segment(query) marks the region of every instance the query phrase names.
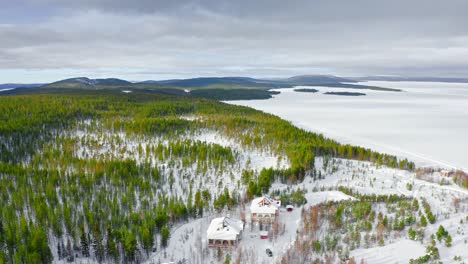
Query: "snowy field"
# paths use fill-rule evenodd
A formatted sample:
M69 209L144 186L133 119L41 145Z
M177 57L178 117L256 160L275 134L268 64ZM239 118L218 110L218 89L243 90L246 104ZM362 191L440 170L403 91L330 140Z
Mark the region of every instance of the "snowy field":
M228 103L252 107L273 114L290 121L299 127L321 133L338 141L368 147L378 151L409 158L419 165L429 166L433 165L468 170L468 156L465 151L468 147L468 99L468 84L424 82L366 82L361 84L403 89L404 93L364 90L358 90L368 95L358 97L326 95L322 93L332 91L344 91L353 92L357 90L323 87L312 87L321 91L317 93L295 92L291 89L278 89L281 93L268 100L229 101Z

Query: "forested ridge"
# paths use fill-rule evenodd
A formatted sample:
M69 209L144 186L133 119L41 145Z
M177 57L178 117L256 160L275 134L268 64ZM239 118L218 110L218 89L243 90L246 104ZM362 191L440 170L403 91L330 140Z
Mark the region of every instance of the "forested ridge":
M0 206L0 263L49 263L53 260L89 257L98 261L123 262L141 262L153 251L161 250L167 243L171 227L180 222L231 206L247 198L266 192L274 181L293 183L301 181L307 173L314 173L314 160L316 156L327 156L370 161L390 167L413 170L413 163L356 146L343 145L321 135L302 130L275 116L248 108L229 105L210 100L137 92L126 94L103 91L89 91L84 93L27 95L0 97ZM238 166L244 155L231 147L196 140L196 134L213 131L237 143L247 150L263 150L289 162L288 168L264 169L259 171ZM242 181L229 173L236 169L243 170ZM208 189L208 184L217 188Z

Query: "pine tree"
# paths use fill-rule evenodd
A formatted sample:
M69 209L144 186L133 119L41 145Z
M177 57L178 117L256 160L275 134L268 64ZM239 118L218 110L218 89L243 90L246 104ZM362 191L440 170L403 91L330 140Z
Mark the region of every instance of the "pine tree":
M126 235L124 244L125 252L127 260L132 261L135 259L135 255L137 248L137 241L135 235L132 233L134 232L128 232Z
M153 236L148 228L148 227L145 226L141 228L140 235L143 246L147 254L152 247L153 245Z
M427 226L427 222L426 218L422 213L420 220L421 227L422 226L424 227Z
M448 235L446 238L445 244L447 247L451 247L452 245L452 239L451 235Z
M438 231L436 233L437 240L440 242L442 239L443 238L448 236L449 235L448 233L442 225L440 225Z
M69 239L68 238L67 247L66 254L68 262L69 261L73 261L74 259L74 254L71 240Z
M169 241L170 234L169 229L165 226L164 226L161 231L161 245L164 247L168 246L167 245L168 239Z
M84 229L82 229L80 240L81 244L81 248L82 256L85 257L89 257L90 255L89 250L89 246L87 237L85 231L84 233Z
M116 244L112 237L108 237L107 244L107 249L106 249L109 256L113 257L113 259L116 263L117 261L119 256L118 255L118 250L116 246Z
M51 263L53 258L53 256L48 244L48 240L47 235L41 228L37 228L32 231L32 237L30 243L30 247L32 251L38 253L33 255L34 259L39 261L36 262L40 263Z
M5 240L5 229L4 231L2 219L0 219L0 248L4 248L3 247Z
M59 260L62 259L62 250L60 242L58 242L57 245L57 253Z
M65 245L64 245L63 241L60 241L61 248L61 252L62 254L58 257L61 259L65 258L67 254Z

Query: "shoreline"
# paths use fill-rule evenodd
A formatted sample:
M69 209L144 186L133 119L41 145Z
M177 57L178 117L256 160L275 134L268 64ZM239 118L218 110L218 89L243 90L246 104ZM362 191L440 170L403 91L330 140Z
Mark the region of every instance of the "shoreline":
M322 130L309 128L309 127L298 122L287 120L297 127L305 130L310 132L322 134L326 137L336 141L342 144L349 144L356 145L361 147L368 148L380 152L389 154L394 155L399 158L405 158L415 163L416 167L449 169L458 170L458 169L466 171L468 168L458 167L448 163L450 162L438 160L424 155L424 154L409 151L395 147L392 147L384 144L380 144L376 142L372 142L368 140L355 140L345 137L337 135L329 131Z
M319 133L342 144L349 144L371 149L379 152L394 155L400 158L405 158L414 162L417 167L426 168L438 168L443 169L468 171L468 164L464 164L464 160L452 154L446 155L447 147L441 149L437 149L446 144L446 139L450 138L450 134L445 135L441 140L422 142L421 145L404 143L411 142L411 139L403 140L386 140L384 135L380 135L384 138L359 137L361 132L365 135L366 127L360 130L352 129L352 124L332 126L330 122L319 122L313 121L317 118L297 118L297 116L322 114L319 107L313 110L305 111L301 114L301 105L295 105L290 102L295 101L294 93L298 94L294 90L300 88L311 88L299 86L297 87L282 89L272 89L283 91L280 95L267 100L251 101L247 102L243 100L237 101L223 101L225 103L250 107L260 111L278 116L282 119L290 122L295 126L310 132ZM355 99L366 104L380 98L374 96L381 92L374 92L369 98L361 97L365 99ZM417 82L415 86L417 90L410 91L413 97L420 93L420 89ZM340 97L341 102L350 102L355 97ZM311 104L318 102L323 102L321 98L317 98L306 102ZM350 133L337 133L334 131L346 131L347 127L350 127ZM460 141L461 145L457 145L457 149L463 149L463 141ZM451 91L447 90L442 93L451 96ZM438 96L443 92L437 90L434 95ZM447 141L448 146L453 145L453 141ZM406 128L402 128L403 130L402 135L406 135ZM399 127L401 122L396 122L395 127ZM333 90L337 90L333 87L324 87ZM422 95L426 96L427 91L423 91ZM389 104L393 103L392 99L387 101ZM360 126L364 122L360 122L355 125ZM366 122L372 125L372 120ZM324 108L323 111L329 110L329 108ZM402 100L409 101L406 97ZM394 109L389 109L389 112L394 111ZM303 98L307 98L305 92ZM265 101L273 101L266 104ZM324 101L325 105L330 101ZM343 111L343 109L337 109L337 111ZM332 117L336 117L336 111ZM432 120L421 122L432 122ZM303 105L307 108L307 103ZM341 122L337 118L336 122ZM428 87L430 90L435 88ZM335 110L332 106L331 111ZM418 135L411 134L413 137ZM429 137L426 133L425 138ZM424 83L425 87L429 85ZM275 105L279 108L277 111ZM355 115L360 112L354 112ZM443 158L448 157L452 159Z

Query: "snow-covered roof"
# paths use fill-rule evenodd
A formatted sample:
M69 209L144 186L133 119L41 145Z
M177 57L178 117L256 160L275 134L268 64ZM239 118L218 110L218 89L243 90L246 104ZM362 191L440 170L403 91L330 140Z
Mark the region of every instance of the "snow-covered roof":
M251 213L260 213L275 214L278 209L281 205L281 201L277 200L274 200L268 197L258 197L260 198L255 198L252 202L250 207Z
M221 218L216 218L212 220L210 225L207 231L207 238L209 239L232 240L236 240L238 235L240 234L243 229L243 221L227 217L219 217Z

